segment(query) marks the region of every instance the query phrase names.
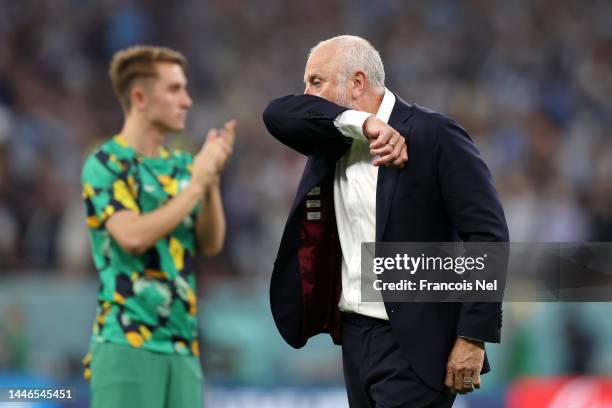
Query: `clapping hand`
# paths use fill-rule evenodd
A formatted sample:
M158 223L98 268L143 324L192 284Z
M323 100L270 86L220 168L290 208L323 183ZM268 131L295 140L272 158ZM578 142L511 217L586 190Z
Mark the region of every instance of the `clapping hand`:
M216 157L216 167L217 173L221 173L232 153L235 139L235 134L236 120L232 119L224 124L224 127L219 129L212 129L208 132L207 141L210 139L212 144L218 144L219 153Z
M209 130L207 137L201 149L195 156L192 171L192 180L196 183L205 185L217 179L226 164L232 153L235 139L235 134L236 120L230 120L224 124L223 128Z

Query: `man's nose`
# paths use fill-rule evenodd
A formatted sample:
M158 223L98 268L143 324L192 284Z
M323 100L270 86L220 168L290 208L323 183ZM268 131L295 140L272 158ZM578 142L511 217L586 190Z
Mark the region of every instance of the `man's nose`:
M191 107L193 102L189 94L186 94L184 98L183 97L182 105L187 108Z
M313 95L312 88L311 89L310 85L306 85L304 92L304 94L309 95Z

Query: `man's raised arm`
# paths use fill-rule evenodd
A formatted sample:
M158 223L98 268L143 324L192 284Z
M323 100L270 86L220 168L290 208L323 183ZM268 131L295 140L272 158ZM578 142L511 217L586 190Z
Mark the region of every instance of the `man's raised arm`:
M319 147L325 143L349 141L334 125L334 121L346 108L319 97L310 95L288 95L272 100L263 112L263 120L269 132L282 143L295 150L305 155L309 155L315 147Z

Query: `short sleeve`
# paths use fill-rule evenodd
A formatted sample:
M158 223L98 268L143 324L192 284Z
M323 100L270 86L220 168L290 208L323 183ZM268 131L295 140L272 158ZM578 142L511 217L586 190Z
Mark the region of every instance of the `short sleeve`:
M121 210L129 210L139 213L140 209L135 198L136 194L136 187L134 179L126 173L115 172L112 168L105 163L106 155L94 154L88 158L84 165L81 180L83 191L83 195L86 211L88 227L92 229L102 228L107 220L115 213Z

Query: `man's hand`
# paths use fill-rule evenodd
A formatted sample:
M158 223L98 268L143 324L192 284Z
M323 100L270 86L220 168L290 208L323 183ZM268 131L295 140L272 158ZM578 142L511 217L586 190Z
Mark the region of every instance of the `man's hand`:
M363 124L363 133L370 144L370 154L380 157L372 163L376 166L392 166L402 168L408 159L407 147L405 143L405 138L399 134L396 130L383 121L374 116L370 116Z
M481 387L480 374L484 361L484 343L474 340L458 337L449 356L447 366L447 372L445 380L445 384L451 393L458 392L462 394L468 393ZM472 380L473 386L468 382L468 385L463 381Z
M192 173L192 181L197 185L204 187L216 180L232 153L235 137L235 131L236 121L232 120L225 123L224 127L218 130L214 129L209 130L206 140L201 149L194 158Z
M218 162L218 172L221 172L225 166L232 153L235 140L235 136L236 120L232 119L224 124L224 127L218 130L216 137L221 141L224 146L224 151L226 154L219 159L223 159Z

